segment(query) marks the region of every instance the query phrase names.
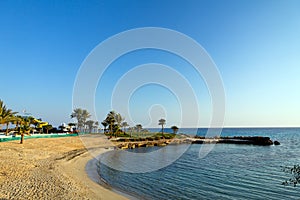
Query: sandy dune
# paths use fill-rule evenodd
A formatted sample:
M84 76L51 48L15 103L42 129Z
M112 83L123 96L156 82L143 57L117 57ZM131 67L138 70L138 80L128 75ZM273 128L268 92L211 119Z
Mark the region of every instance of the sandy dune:
M4 142L0 143L0 199L90 199L126 199L126 198L90 180L85 170L86 163L96 155L106 150L111 146L102 136L87 136L83 137L52 138L38 139L27 139L23 145L19 144L19 141Z

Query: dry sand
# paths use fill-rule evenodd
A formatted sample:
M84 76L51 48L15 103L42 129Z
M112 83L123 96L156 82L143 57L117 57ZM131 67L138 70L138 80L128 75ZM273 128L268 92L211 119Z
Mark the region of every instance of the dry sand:
M86 163L96 155L106 150L111 145L103 137L90 135L83 138L79 137L26 139L23 145L19 144L19 141L4 142L0 143L0 199L69 199L102 199L106 200L113 199L126 199L126 198L92 181L88 176L85 169Z

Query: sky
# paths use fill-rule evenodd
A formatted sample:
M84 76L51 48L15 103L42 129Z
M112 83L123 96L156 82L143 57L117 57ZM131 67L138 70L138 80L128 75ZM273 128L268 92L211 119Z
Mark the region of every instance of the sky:
M36 117L47 121L56 126L63 122L71 122L70 115L75 105L73 105L74 86L89 55L102 43L115 35L131 29L150 27L159 27L182 33L200 44L214 62L222 81L225 94L225 127L300 127L300 77L300 0L232 0L146 1L134 0L64 1L56 0L42 1L0 0L0 68L1 74L0 97L8 107L21 113L24 109ZM122 55L113 61L98 80L94 94L94 120L102 121L111 109L123 114L131 126L139 123L146 127L156 127L159 118L166 118L168 128L173 125L184 127L199 126L208 127L212 118L214 106L209 88L202 75L197 72L192 64L177 55L157 49L141 49ZM99 61L110 55L100 54ZM119 47L130 44L120 43ZM86 83L85 88L93 87ZM191 98L195 98L196 106ZM187 92L193 90L193 95ZM195 124L195 117L199 123ZM139 82L146 79L145 83ZM86 108L84 104L79 106Z

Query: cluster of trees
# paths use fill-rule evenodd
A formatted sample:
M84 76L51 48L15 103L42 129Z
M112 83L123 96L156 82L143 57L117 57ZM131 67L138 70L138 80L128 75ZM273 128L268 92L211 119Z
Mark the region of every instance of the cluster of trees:
M109 133L112 135L113 134L117 135L117 132L119 132L121 127L122 122L125 120L119 113L115 113L114 111L110 111L107 115L107 117L100 123L102 124L104 128L104 132L107 133L109 129ZM108 126L108 130L107 128Z
M2 100L0 100L0 128L4 123L6 126L6 135L8 135L8 131L9 131L8 127L10 123L18 123L19 121L15 115L17 112L13 112L12 110L7 108L4 104Z
M98 121L94 121L90 119L91 115L90 114L87 110L79 108L75 108L77 109L74 109L71 115L71 118L76 118L77 122L76 124L78 129L79 130L83 132L98 132L99 127L99 123ZM120 115L122 114L120 114L113 111L112 111L107 114L107 115L106 119L101 122L104 128L104 132L106 133L110 133L116 135L118 133L123 131L125 134L126 130L126 127L129 127L128 123L124 121L126 119Z
M90 133L95 131L95 129L97 133L98 131L99 123L90 119L91 115L87 110L79 108L75 108L77 109L74 109L71 115L71 118L76 118L77 122L77 124L69 123L69 125L77 125L78 130L82 131L83 132L90 132Z
M121 134L126 134L126 127L128 127L130 133L134 132L135 131L138 133L142 132L140 131L145 131L140 123L132 127L130 127L128 126L130 125L126 122L124 117L122 117L120 113L116 113L115 111L110 111L107 115L107 117L100 123L102 124L104 128L104 132L110 134L110 136L114 136L116 137ZM166 120L164 119L160 119L158 125L161 125L162 129L162 136L164 136L164 127L166 123ZM173 131L175 134L178 130L178 127L174 126L172 126ZM130 135L131 138L131 133Z
M121 134L128 136L130 136L126 134L126 128L130 126L129 125L125 120L125 118L119 113L114 112L116 111L111 111L107 114L106 118L100 123L103 125L104 129L104 133L109 135L112 136L114 135L116 137ZM142 130L142 126L143 125L139 124L135 127L140 131ZM133 127L129 127L130 131L132 132L134 128Z
M106 117L101 123L104 129L104 133L108 135L117 137L118 136L127 136L132 137L131 133L135 132L139 133L148 131L144 129L143 128L141 124L140 124L130 127L129 126L128 122L126 122L124 117L121 114L114 111L110 111L107 115ZM80 131L87 132L93 132L93 130L98 130L99 122L95 121L89 119L91 116L89 112L87 110L79 108L75 108L71 114L71 118L76 118L77 120L77 126ZM158 123L162 128L162 134L164 137L164 130L166 122L166 120L161 118L158 122ZM172 126L171 129L172 129L174 134L176 134L179 128L176 126ZM129 134L126 133L129 132Z
M0 100L0 127L1 129L2 125L6 125L6 129L5 134L8 135L9 133L9 126L10 124L15 125L15 127L10 129L15 131L16 133L21 135L21 139L20 143L22 144L24 140L24 136L25 134L29 134L33 127L30 126L33 125L36 127L38 124L38 122L33 117L29 116L24 116L16 115L17 113L6 107L6 106L2 100ZM47 131L53 128L52 127L51 125L50 125L43 126Z
M2 100L0 100L0 129L3 125L7 125L6 126L5 134L8 135L10 130L12 130L16 133L21 135L21 143L23 143L25 134L30 134L31 131L36 130L39 123L38 121L41 121L41 119L37 120L31 116L24 116L16 115L17 113L8 108L4 104ZM130 128L129 125L121 114L114 111L110 111L107 115L105 119L101 123L104 128L104 133L116 137L121 135L126 136L131 136L132 131L137 133L146 132L147 130L143 129L142 125L138 124ZM71 127L77 126L77 129L84 132L98 132L99 128L99 122L90 119L91 115L87 110L79 108L75 108L71 115L71 118L76 118L78 123L69 123L68 125ZM166 119L160 119L158 123L162 128L162 136L164 133L164 128L166 123ZM42 127L47 133L51 130L55 129L52 125L49 124ZM175 134L179 129L175 126L171 126ZM15 125L15 127L9 129L9 125ZM126 134L129 129L130 135ZM40 129L38 130L41 132L44 130Z

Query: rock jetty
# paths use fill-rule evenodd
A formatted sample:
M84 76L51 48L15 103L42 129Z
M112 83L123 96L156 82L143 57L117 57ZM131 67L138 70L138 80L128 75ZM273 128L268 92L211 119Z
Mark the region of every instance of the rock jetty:
M141 147L164 146L168 145L169 144L201 144L206 143L221 144L227 144L250 145L267 146L274 145L279 145L281 144L277 141L273 142L269 137L253 136L242 136L226 137L208 138L196 136L194 137L189 137L169 139L159 138L154 139L152 138L116 138L111 140L116 146L117 148L122 149L132 149Z

